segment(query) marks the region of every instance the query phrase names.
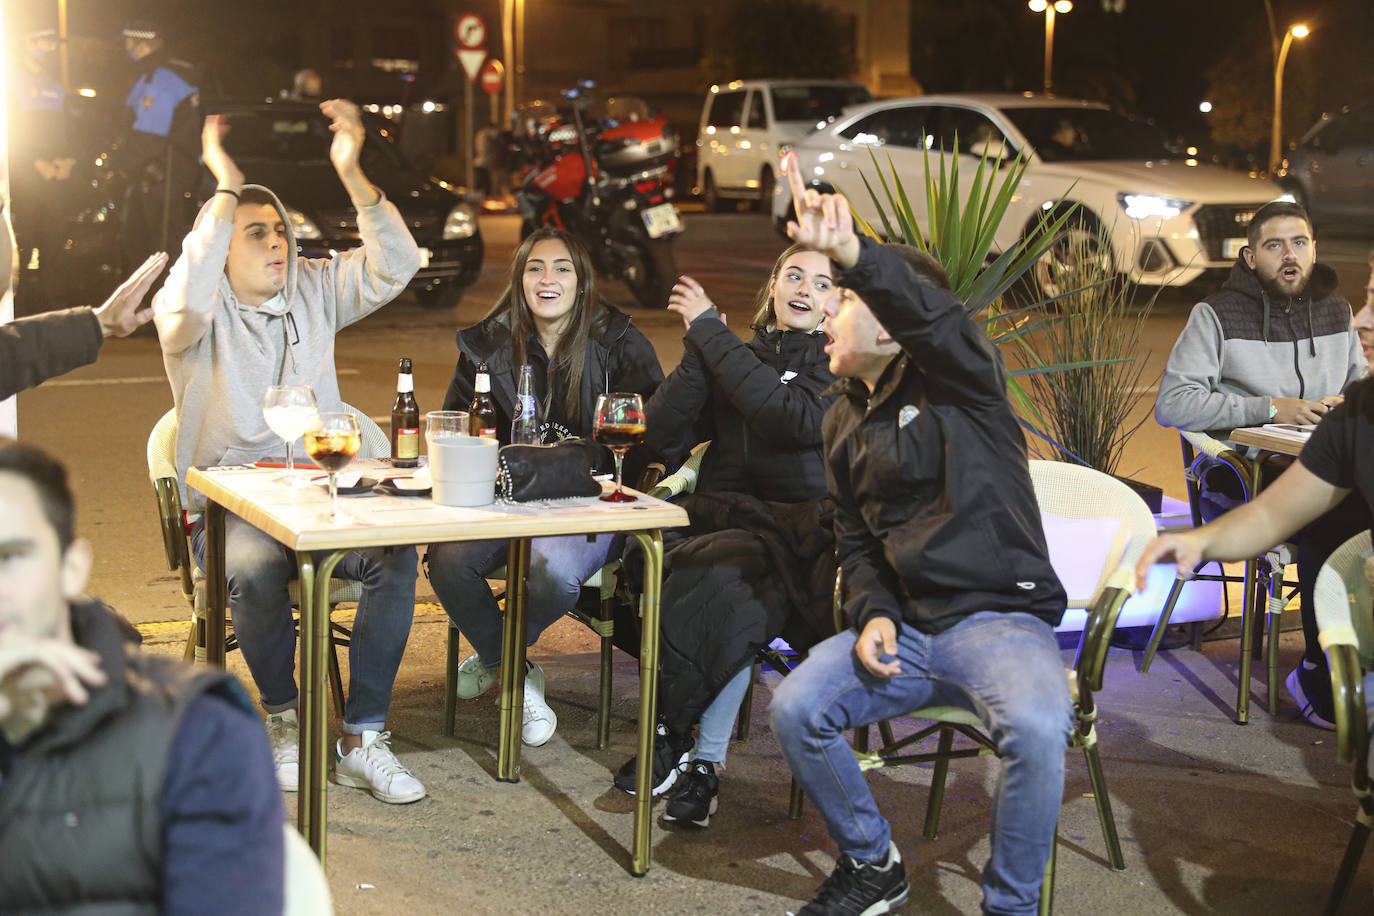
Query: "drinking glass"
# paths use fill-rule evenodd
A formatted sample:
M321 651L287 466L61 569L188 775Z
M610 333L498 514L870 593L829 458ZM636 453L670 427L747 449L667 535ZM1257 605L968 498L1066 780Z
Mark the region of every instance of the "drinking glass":
M624 455L632 446L643 443L646 431L646 417L641 396L634 393L609 393L599 395L595 409L594 436L596 441L608 447L615 456L616 490L599 498L604 501L619 502L635 501L636 497L624 493L622 485L622 463Z
M454 437L467 436L469 432L469 415L467 411L437 410L426 412L426 427L425 436L427 448L427 454L432 454L434 439L441 437Z
M329 519L333 525L344 525L352 523L355 519L338 510L336 474L348 466L359 451L361 443L360 428L356 417L346 412L319 412L312 417L304 434L305 447L311 459L328 473L328 485L331 503Z
M308 481L294 474L294 442L304 434L317 408L315 397L310 386L302 385L274 386L268 388L263 403L263 415L270 429L284 441L287 455L287 469L274 479L299 487L308 485Z

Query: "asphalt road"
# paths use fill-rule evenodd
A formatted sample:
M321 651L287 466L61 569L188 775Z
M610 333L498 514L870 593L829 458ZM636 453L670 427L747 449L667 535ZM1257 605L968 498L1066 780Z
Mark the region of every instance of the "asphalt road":
M172 402L155 336L143 331L131 339L107 342L98 363L19 395L19 436L61 455L71 469L78 502L80 532L94 543L96 562L91 589L137 622L182 619L187 610L176 579L166 569L145 457L147 434ZM481 219L488 253L481 278L456 309L438 312L421 309L409 294L338 335L336 360L344 399L377 417L386 418L394 392L396 358L412 358L420 410L440 407L454 363L453 332L485 316L508 280L509 260L518 239L516 217L495 214ZM678 269L700 280L738 332L746 328L755 293L784 244L761 215L692 213L689 207L677 246ZM1121 472L1163 486L1170 495L1183 495L1177 436L1148 420L1128 446ZM1171 290L1160 297L1149 320L1143 348L1147 366L1139 413L1149 412L1162 365L1192 303L1188 295ZM1319 239L1319 257L1340 272L1343 292L1353 301L1362 301L1368 251L1374 239ZM634 309L635 322L653 342L666 372L680 360L682 325L674 314ZM624 286L613 282L604 291L612 301L628 309L631 298Z

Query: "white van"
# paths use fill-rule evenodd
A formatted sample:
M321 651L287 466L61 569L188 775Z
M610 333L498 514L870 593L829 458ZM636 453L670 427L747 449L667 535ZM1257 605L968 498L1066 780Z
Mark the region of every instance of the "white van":
M780 144L791 144L835 117L846 107L870 101L871 93L861 84L837 80L797 79L740 80L711 86L703 106L697 142L697 184L709 210L732 208L732 199L758 200L765 212L772 202Z

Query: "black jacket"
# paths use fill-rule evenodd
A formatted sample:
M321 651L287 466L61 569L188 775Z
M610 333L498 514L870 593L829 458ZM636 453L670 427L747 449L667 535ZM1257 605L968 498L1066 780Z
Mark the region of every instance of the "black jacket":
M610 392L636 392L649 399L664 380L656 353L647 338L632 324L629 316L609 306L603 306L604 311L594 324L588 343L582 378L579 426L573 433L592 441L596 399L599 394ZM479 362L487 362L491 383L491 395L497 415L497 435L502 444L508 444L518 379L510 330L502 315L490 315L475 325L457 332L458 359L444 402L445 410L467 410L473 397L476 368ZM609 452L603 448L601 465L609 469ZM561 398L562 392L554 391L553 398ZM627 458L627 468L635 463ZM627 470L626 480L634 480Z
M1066 606L1066 595L1050 564L1039 511L1029 475L1024 436L1006 396L1007 373L1000 354L950 293L919 285L903 261L873 241L864 238L859 263L836 281L858 294L901 347L870 396L862 381L848 379L835 387L844 395L825 417L824 434L830 491L836 502L835 534L846 581L846 611L859 628L876 615L904 621L927 633L938 633L978 611L1025 611L1057 625Z
M702 465L697 493L734 492L753 494L764 500L794 503L826 494L821 431L823 415L833 399L821 397L834 381L824 349L825 334L760 329L747 344L730 331L713 311L692 322L686 334L683 359L647 404L649 445L672 465L680 462L697 442L712 441Z
M103 335L99 320L88 306L40 314L0 325L0 400L36 385L47 379L95 361L103 342Z

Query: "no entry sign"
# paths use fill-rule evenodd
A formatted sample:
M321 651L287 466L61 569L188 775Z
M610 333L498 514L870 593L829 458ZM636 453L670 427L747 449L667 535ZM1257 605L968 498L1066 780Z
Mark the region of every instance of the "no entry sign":
M504 66L500 61L493 59L488 59L480 72L479 81L482 89L492 96L500 92L504 79Z

